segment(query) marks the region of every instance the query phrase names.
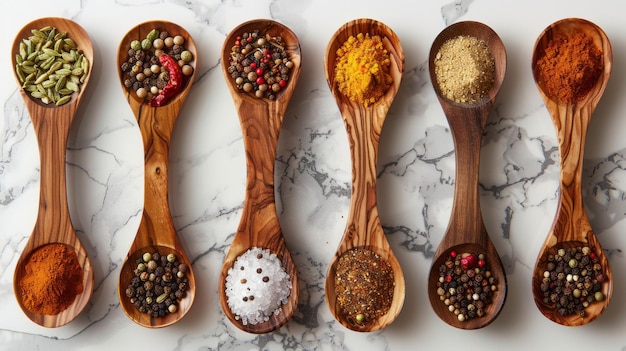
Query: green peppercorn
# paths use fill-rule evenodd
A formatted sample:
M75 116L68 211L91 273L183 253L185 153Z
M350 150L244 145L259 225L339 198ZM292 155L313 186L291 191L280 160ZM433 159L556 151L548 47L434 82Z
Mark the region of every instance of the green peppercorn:
M183 61L188 62L192 61L193 59L193 55L190 51L186 50L185 50L181 52L180 56Z
M136 40L133 40L130 45L131 49L135 50L133 51L137 51L141 50L141 45L140 41Z
M152 41L148 39L143 39L141 43L141 48L144 50L150 50L152 46Z
M154 41L155 39L159 37L159 31L156 29L154 29L150 31L146 37L150 42Z
M167 261L171 263L175 262L176 260L176 256L173 254L171 253L167 255Z
M152 259L152 255L148 252L147 252L143 254L142 258L145 263L147 263Z
M594 294L595 301L603 301L604 299L604 294L600 291L599 291Z

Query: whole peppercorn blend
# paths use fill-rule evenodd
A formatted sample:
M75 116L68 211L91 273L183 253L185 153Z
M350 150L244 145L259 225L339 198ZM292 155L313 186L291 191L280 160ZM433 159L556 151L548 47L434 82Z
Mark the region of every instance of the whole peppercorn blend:
M497 281L490 271L490 267L484 253L477 254L468 252L462 253L458 253L455 251L450 251L446 260L439 268L439 278L437 284L437 293L443 304L445 304L450 312L455 314L460 322L484 316L488 305L492 303L494 294L497 289Z
M227 71L235 82L238 90L244 93L252 93L255 97L275 100L278 95L288 83L291 70L294 66L286 50L282 37L262 34L260 30L256 30L237 36L233 44L229 58L230 64Z

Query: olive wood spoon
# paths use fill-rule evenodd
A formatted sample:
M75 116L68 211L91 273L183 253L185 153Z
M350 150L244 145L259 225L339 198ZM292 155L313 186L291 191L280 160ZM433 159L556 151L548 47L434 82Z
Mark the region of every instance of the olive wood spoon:
M195 299L196 287L192 266L179 239L170 214L168 192L168 158L171 135L177 117L194 81L195 69L192 75L184 78L183 88L164 105L157 107L150 107L147 102L140 98L130 89L125 87L121 67L122 63L126 62L130 43L134 40L142 41L151 30L167 31L171 36L181 35L185 40L184 47L194 55L191 64L194 68L199 58L195 43L187 31L176 24L164 21L149 21L140 24L129 31L122 39L119 46L117 58L118 75L125 96L137 120L142 137L145 157L144 192L144 207L139 227L120 272L118 290L119 299L123 310L132 321L147 328L160 328L176 323L188 313ZM152 317L148 314L140 312L124 293L134 275L137 262L147 252L151 253L158 252L162 255L175 254L179 262L186 264L189 268L187 273L188 287L186 294L178 303L178 307L175 313L168 313L162 317Z
M259 334L271 332L286 324L298 306L299 286L296 266L286 245L276 210L274 187L274 171L277 143L284 114L293 93L301 71L301 50L298 38L289 28L275 21L264 19L257 19L242 23L231 31L224 41L222 52L222 70L233 100L241 125L246 155L247 173L246 190L240 222L224 260L219 281L219 292L221 307L228 319L238 328L249 333ZM288 302L282 306L279 313L271 316L268 321L255 324L244 324L232 312L228 304L225 285L228 272L238 257L253 247L267 249L278 257L285 272L289 275L292 287ZM237 37L246 32L252 32L259 29L261 34L282 37L284 48L293 64L288 82L276 96L275 100L255 97L253 93L239 91L234 80L228 72L230 54Z
M495 100L504 79L507 61L505 48L499 36L489 27L479 22L466 21L453 24L442 31L433 42L429 56L429 70L434 89L450 126L454 143L456 164L454 197L450 221L447 229L436 251L430 271L427 286L429 299L433 310L441 320L450 325L462 329L477 329L485 327L495 320L504 304L507 292L507 281L506 274L497 251L492 242L484 225L480 206L479 187L480 152L482 135ZM445 97L437 83L434 61L442 45L448 40L459 36L471 36L482 40L487 44L495 62L495 72L494 83L491 89L481 101L473 104L457 103ZM437 293L437 285L440 273L439 268L449 256L451 251L455 251L459 254L470 253L477 255L483 253L493 275L497 281L497 288L490 302L485 307L483 316L460 321L456 315L450 311Z
M609 304L612 292L613 281L608 259L590 225L584 206L582 195L582 181L583 157L586 133L593 112L606 88L612 69L612 50L610 42L603 30L589 21L575 18L568 18L556 22L547 27L536 41L532 61L533 73L538 90L552 118L557 134L560 156L560 189L555 218L537 258L532 278L533 294L537 307L543 315L554 322L566 326L579 326L591 322L600 316ZM583 99L575 103L565 103L547 94L536 72L537 61L542 57L545 49L553 38L563 35L572 35L578 32L583 32L593 39L594 43L603 53L603 67L602 72L594 86ZM605 279L602 285L603 301L591 303L585 310L586 316L582 317L578 314L563 316L558 313L554 305L544 303L540 286L546 266L547 254L554 253L561 248L584 247L589 246L598 258L604 270Z
M402 269L387 240L381 225L377 205L376 182L379 139L384 121L398 91L400 86L404 69L404 52L399 39L391 28L378 21L364 18L347 22L336 31L328 43L325 54L324 65L327 82L341 113L349 139L352 164L352 193L346 227L338 248L330 263L326 279L326 301L335 319L349 329L362 332L370 332L383 329L395 320L402 308L405 296L405 283ZM360 322L354 320L345 314L338 305L335 284L336 271L338 259L346 252L356 248L364 248L372 251L388 262L393 270L395 283L391 306L385 315L373 320ZM391 60L390 71L393 81L386 93L374 103L366 107L361 103L352 101L339 91L335 79L336 52L350 36L356 37L359 33L380 36Z
M40 191L38 213L34 228L17 263L14 276L14 290L19 305L29 319L44 327L60 327L70 322L82 312L88 303L93 293L94 277L92 265L85 249L76 235L72 224L67 201L66 172L66 150L69 131L90 79L94 56L92 44L88 35L81 26L69 19L48 17L35 20L27 24L18 33L12 45L12 61L14 69L17 64L15 54L19 53L19 46L22 40L31 36L31 30L51 26L56 28L57 32L66 32L90 62L89 72L78 93L74 93L69 103L59 106L52 104L47 105L32 97L24 90L16 73L15 76L20 92L30 116L37 138L40 157ZM83 292L79 294L68 308L56 315L45 315L33 313L24 307L20 288L18 284L25 272L24 268L33 250L50 243L62 243L74 249L83 270Z

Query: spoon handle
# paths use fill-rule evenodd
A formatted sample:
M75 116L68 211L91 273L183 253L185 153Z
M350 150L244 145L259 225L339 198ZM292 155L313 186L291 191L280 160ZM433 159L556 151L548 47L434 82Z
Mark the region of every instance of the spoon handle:
M247 168L246 193L246 200L237 233L239 237L237 243L243 250L253 246L270 246L283 253L286 249L276 210L274 188L274 169L277 143L284 112L286 106L280 100L273 103L247 96L237 99L236 105L243 134Z
M592 229L588 220L582 199L582 184L583 154L587 131L593 108L589 105L561 105L555 104L549 107L557 135L560 157L560 193L557 213L551 234L555 243L561 241L581 240L586 241L591 237Z
M489 246L489 238L482 219L478 186L479 182L480 155L482 136L485 125L493 103L489 102L483 105L471 108L451 106L447 107L445 111L451 130L454 143L456 168L455 175L455 187L452 211L449 224L449 229L439 246L438 252L443 252L453 245L464 242L480 244L485 247Z
M144 179L144 209L136 239L133 244L135 246L131 251L150 245L158 245L181 248L169 209L168 188L168 167L169 145L174 124L180 108L179 104L171 104L161 107L152 107L142 104L138 109L137 120L143 141L145 170Z
M352 165L352 191L346 229L338 253L354 247L372 246L384 248L388 246L380 221L377 205L376 182L376 168L378 156L378 146L385 114L379 114L373 109L368 109L356 104L352 104L342 112L350 146Z
M57 108L47 108L33 102L28 103L29 111L37 139L40 157L40 192L38 216L34 231L45 234L32 237L32 248L48 242L61 242L77 248L81 247L73 230L67 201L66 172L66 150L69 131L78 105L76 100L64 106Z

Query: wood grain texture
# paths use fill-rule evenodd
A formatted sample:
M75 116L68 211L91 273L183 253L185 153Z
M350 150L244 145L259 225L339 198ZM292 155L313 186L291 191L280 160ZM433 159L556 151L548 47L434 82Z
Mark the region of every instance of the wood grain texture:
M223 263L219 284L220 301L222 309L231 322L243 331L257 334L268 333L283 326L292 316L298 306L299 286L297 270L285 241L276 210L274 187L274 172L277 142L285 111L296 86L301 71L301 52L299 40L290 29L275 21L263 19L259 19L243 23L233 29L224 42L222 50L222 71L236 108L242 129L246 158L247 172L246 189L242 214L239 225ZM268 249L280 259L283 267L290 277L292 288L288 303L283 305L280 313L271 317L267 322L244 325L230 310L225 292L225 281L229 270L239 256L252 247ZM259 29L262 34L281 36L285 45L285 50L293 63L288 83L277 95L275 100L257 98L251 93L243 93L238 90L233 79L227 71L231 49L237 36Z
M507 293L507 279L499 255L490 238L484 225L480 206L479 189L480 150L483 131L504 78L507 64L505 47L496 33L490 28L479 22L465 21L451 25L439 34L432 44L429 59L429 66L431 81L451 129L455 150L455 160L456 164L454 198L450 220L446 231L435 253L427 285L430 302L434 311L444 322L461 329L478 329L486 326L495 320L504 304ZM494 86L482 101L472 105L457 103L444 97L438 85L434 68L434 60L441 46L448 40L462 35L468 35L485 41L495 59L495 73ZM476 254L484 253L494 275L497 279L497 290L490 304L486 307L484 316L460 322L457 318L439 298L436 292L439 275L439 268L453 249L459 253L468 252Z
M570 35L581 31L593 39L596 45L603 52L603 73L594 87L584 99L576 103L566 104L546 95L535 75L537 87L555 126L558 141L560 157L560 189L556 214L552 226L538 255L532 279L533 293L537 307L549 319L564 326L577 326L586 324L598 318L609 304L613 285L612 272L607 258L589 222L584 206L582 195L583 156L587 130L593 113L607 85L612 69L612 50L609 39L601 29L589 21L575 18L568 18L556 22L546 28L536 41L532 60L534 73L534 65L543 55L545 49L553 38L562 35ZM545 266L547 253L554 253L560 248L578 247L589 246L594 250L605 270L607 279L602 287L605 298L603 302L591 304L586 310L587 316L583 318L578 315L559 316L554 306L543 303L540 287Z
M376 183L376 169L380 136L385 118L400 86L404 69L404 52L399 39L393 31L383 23L370 19L358 19L345 24L333 35L327 46L324 63L327 82L340 110L348 136L352 163L352 191L346 228L338 248L329 266L326 283L326 301L335 318L344 326L355 331L369 332L382 329L394 321L402 309L405 295L405 285L403 271L386 238L381 225L377 206ZM351 323L337 306L335 288L336 263L339 257L348 250L360 247L370 249L388 261L394 271L395 283L393 302L389 311L383 316L375 320L360 324ZM383 44L390 54L393 83L383 97L368 107L364 107L362 103L352 102L339 91L335 79L336 50L351 36L355 36L360 33L368 33L372 36L378 35L383 40Z
M195 77L195 66L199 60L197 48L190 34L183 28L173 23L164 21L150 21L138 25L129 31L120 42L117 59L118 74L123 92L137 120L143 143L145 168L144 173L144 207L138 231L132 243L120 273L118 291L120 302L124 311L131 320L144 327L153 328L165 327L175 323L185 316L192 306L196 292L195 278L191 264L176 232L169 208L168 175L168 160L171 135L182 105L190 91ZM126 60L131 41L144 39L149 32L155 28L161 31L167 31L171 36L180 35L185 38L185 47L193 54L194 60L190 63L194 68L193 74L186 79L183 89L166 104L160 107L151 107L133 92L124 86L121 65ZM185 263L189 268L187 275L189 282L187 294L180 302L176 313L167 314L163 317L155 318L138 310L125 295L125 290L134 275L133 271L136 267L136 262L145 252L165 254L174 253L180 261Z
M46 105L30 96L21 86L19 78L15 76L20 92L30 116L37 138L40 160L40 190L38 214L33 231L17 263L14 278L14 290L19 304L26 316L34 322L45 327L59 327L70 322L81 313L89 301L93 292L93 269L84 247L73 229L67 201L66 170L66 151L68 134L80 103L91 76L91 72L81 87L80 93L72 95L71 101L62 106ZM83 284L84 290L67 309L56 315L41 315L32 313L22 305L21 292L17 284L24 273L24 266L33 250L48 243L63 243L75 249L83 271ZM55 27L60 32L66 31L94 67L93 47L89 37L83 28L71 20L62 18L41 18L27 24L16 35L11 52L13 68L16 64L15 57L21 41L31 36L31 30L51 26Z

